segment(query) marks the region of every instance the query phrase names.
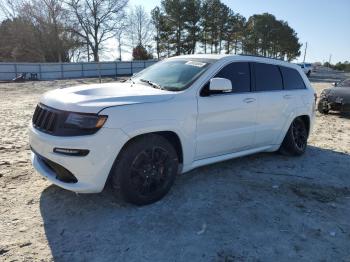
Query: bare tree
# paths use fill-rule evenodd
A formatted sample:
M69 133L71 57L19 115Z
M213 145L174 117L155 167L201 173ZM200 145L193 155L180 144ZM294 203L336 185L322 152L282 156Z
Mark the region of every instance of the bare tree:
M1 16L6 19L12 19L16 17L18 13L17 11L19 6L21 6L23 1L19 0L0 0L0 19L1 17Z
M150 16L145 10L142 6L138 5L131 9L128 17L129 23L128 34L132 47L140 46L147 47L151 42L153 37L152 30L152 25Z
M72 21L72 31L81 37L92 52L95 61L99 61L99 53L104 43L109 39L114 38L120 29L121 29L120 20L124 19L126 15L125 10L128 0L67 0L66 4L71 13Z
M0 12L6 19L0 25L2 31L0 45L2 61L22 61L33 62L37 61L58 62L66 62L70 61L69 51L76 48L80 45L79 39L69 31L67 29L67 14L62 5L62 0L0 0Z
M19 15L32 22L35 26L38 32L38 36L40 38L41 47L44 52L47 61L58 62L69 61L69 50L77 48L77 45L81 45L81 43L77 37L69 30L67 22L68 12L64 8L62 0L31 0L24 3L19 9Z
M124 36L128 27L128 21L126 17L120 21L120 24L119 29L116 35L117 42L118 44L118 49L119 57L117 58L120 62L122 59L122 45L125 44L123 41Z

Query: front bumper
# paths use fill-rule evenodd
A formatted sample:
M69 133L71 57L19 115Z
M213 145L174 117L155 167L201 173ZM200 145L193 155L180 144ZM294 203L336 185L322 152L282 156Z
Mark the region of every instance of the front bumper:
M344 99L340 97L332 96L321 96L319 103L322 103L322 105L325 109L343 112L350 112L350 102L348 101L344 101Z
M65 189L80 193L94 193L101 192L103 189L115 159L122 147L128 141L128 137L121 129L102 128L96 133L92 135L69 137L52 136L39 131L30 124L29 133L29 142L32 149L33 149L31 158L34 168L43 176L53 183ZM77 180L77 183L72 183L64 182L58 179L54 171L44 163L43 158L47 159L60 165L72 173ZM52 152L55 147L59 148L80 149L86 149L90 151L87 156L71 156Z

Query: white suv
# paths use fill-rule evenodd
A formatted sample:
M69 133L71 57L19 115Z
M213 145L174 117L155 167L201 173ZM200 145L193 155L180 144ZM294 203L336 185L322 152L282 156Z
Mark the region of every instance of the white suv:
M298 64L302 69L305 74L309 77L311 76L311 72L314 71L312 64L308 63L300 63L302 64Z
M298 66L282 61L258 57L222 55L191 55L175 57L159 62L139 73L124 83L93 84L50 91L43 96L35 111L30 128L30 144L32 151L32 163L37 171L58 186L75 192L90 193L102 191L107 181L111 183L116 192L129 202L140 205L152 203L160 199L169 191L177 174L186 172L197 167L258 152L282 151L291 155L302 155L306 149L308 136L314 121L314 92L306 76Z

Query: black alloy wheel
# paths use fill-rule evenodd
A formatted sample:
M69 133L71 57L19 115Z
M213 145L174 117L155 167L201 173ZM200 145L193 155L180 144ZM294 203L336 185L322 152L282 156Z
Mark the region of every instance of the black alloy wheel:
M172 171L171 168L171 160L168 152L163 148L154 146L150 149L144 150L137 154L131 166L131 172L130 174L133 187L136 192L142 196L148 197L164 189L169 181L169 177Z
M172 145L167 139L160 135L154 134L148 134L136 138L128 144L122 151L118 157L111 173L111 180L115 193L119 195L128 202L138 205L144 205L156 202L162 198L167 194L174 182L178 171L179 162L177 153Z
M280 147L278 151L283 154L285 155L298 156L302 155L306 150L307 146L308 134L308 129L306 124L303 118L301 117L297 117L299 118L294 119L290 126Z
M292 133L295 145L300 151L304 151L307 145L307 137L308 135L305 126L304 122L300 119L296 119L292 124Z

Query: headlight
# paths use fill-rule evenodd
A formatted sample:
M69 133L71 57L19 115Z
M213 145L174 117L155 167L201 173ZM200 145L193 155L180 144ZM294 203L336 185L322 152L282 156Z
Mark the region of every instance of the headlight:
M69 114L64 123L64 127L69 128L90 129L98 129L102 127L106 121L107 120L107 116L103 115L85 114L73 113L69 113Z
M39 103L34 113L32 121L33 127L37 129L42 132L47 133L54 136L76 136L91 135L95 133L104 125L107 120L108 116L104 115L100 115L92 113L82 113L66 111L53 108L40 103Z
M327 96L330 92L332 90L328 89L324 89L323 91L322 89L321 96Z

